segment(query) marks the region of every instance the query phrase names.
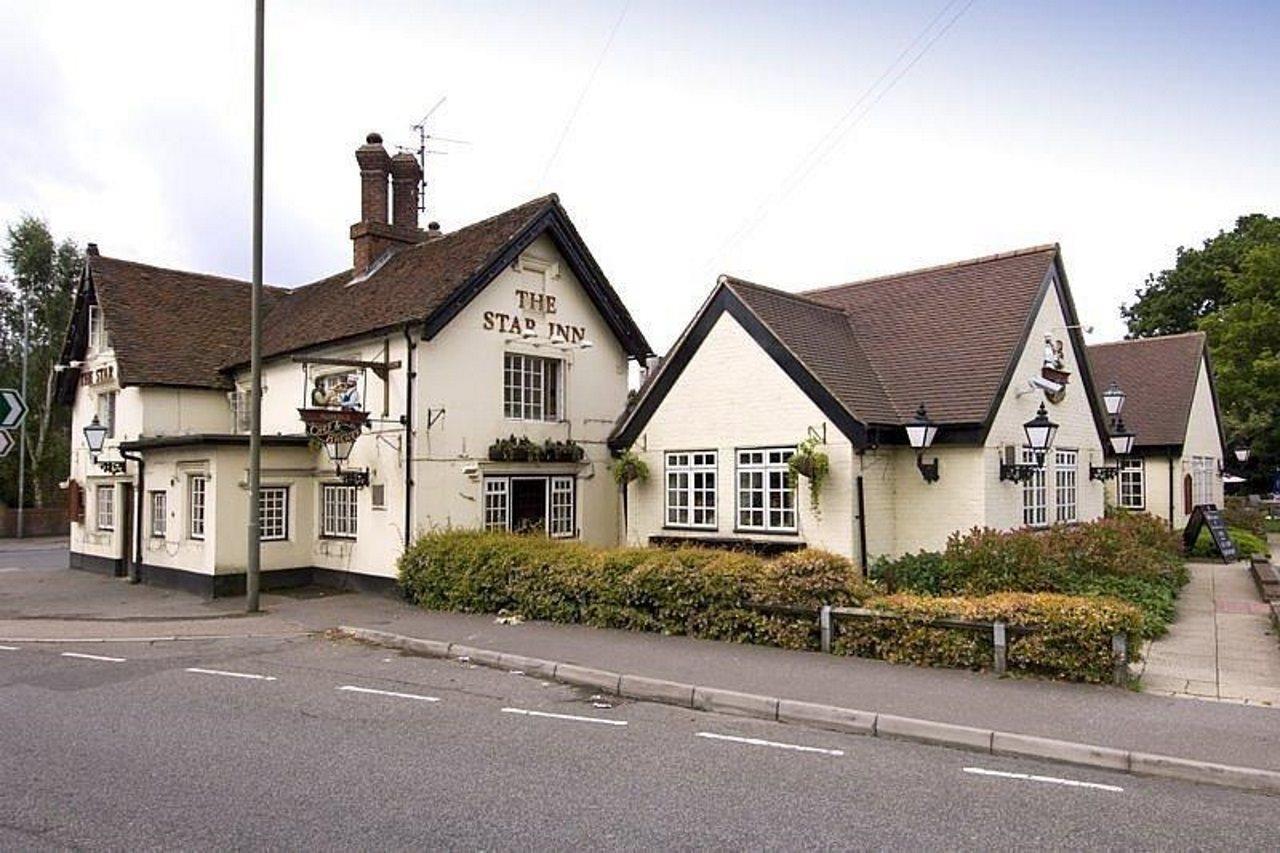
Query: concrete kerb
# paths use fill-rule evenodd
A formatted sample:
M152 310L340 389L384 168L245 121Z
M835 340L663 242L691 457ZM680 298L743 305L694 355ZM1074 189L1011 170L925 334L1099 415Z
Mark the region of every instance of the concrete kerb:
M1131 751L1090 744L999 731L759 695L619 673L432 640L415 639L373 629L341 626L336 631L353 639L422 656L442 658L465 658L474 663L524 673L643 701L653 701L707 712L737 715L845 733L897 739L1005 756L1024 757L1158 778L1167 778L1280 796L1280 772Z

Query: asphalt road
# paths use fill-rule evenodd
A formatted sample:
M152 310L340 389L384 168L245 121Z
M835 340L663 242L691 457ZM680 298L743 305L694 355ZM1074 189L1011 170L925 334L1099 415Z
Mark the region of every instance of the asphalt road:
M65 544L51 548L38 548L32 547L20 549L0 546L0 580L6 572L15 572L33 569L67 569L69 554Z
M965 848L1274 849L1280 824L1280 799L1174 782L830 733L648 704L593 699L590 692L461 663L400 656L354 643L316 638L163 643L28 644L0 647L0 849L171 849L632 848Z

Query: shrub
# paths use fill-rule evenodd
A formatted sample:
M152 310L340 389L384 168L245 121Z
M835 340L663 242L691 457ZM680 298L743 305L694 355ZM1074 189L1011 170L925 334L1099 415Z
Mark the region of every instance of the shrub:
M1222 511L1223 518L1228 526L1243 529L1257 536L1264 537L1267 531L1267 516L1261 509L1249 505L1241 499L1232 497L1226 499L1226 504Z
M425 608L471 612L516 611L527 618L772 645L795 649L818 649L820 639L815 610L821 605L863 605L902 614L906 619L841 622L837 652L941 666L987 667L991 660L990 637L922 624L928 619L944 616L983 620L998 619L1043 630L1010 643L1010 668L1096 681L1107 679L1111 633L1139 633L1144 622L1138 610L1108 598L1008 594L969 598L933 598L915 595L878 596L847 558L814 549L792 552L771 560L748 553L686 547L671 549L636 548L600 549L533 536L465 530L433 533L419 539L400 559L400 580L407 599ZM920 553L914 578L943 577L925 566L943 557ZM977 551L994 546L984 537Z
M869 607L901 618L840 620L834 647L841 653L934 666L985 668L992 662L991 634L930 626L929 620L954 618L977 621L1003 621L1012 628L1024 627L1034 629L1030 634L1010 632L1007 661L1010 668L1056 677L1104 683L1112 678L1111 636L1124 633L1128 640L1131 660L1137 660L1143 615L1135 607L1115 600L1042 593L1005 593L980 597L934 597L899 594L870 600Z
M954 588L953 579L949 577L949 565L940 552L921 551L894 559L883 557L876 560L870 568L870 574L873 579L881 582L889 593L907 591L938 596Z
M1236 546L1241 559L1246 559L1252 556L1260 556L1269 554L1269 547L1264 537L1255 534L1245 529L1228 526L1228 534ZM1220 558L1219 554L1211 539L1211 535L1207 527L1203 527L1190 551L1190 555L1199 558Z

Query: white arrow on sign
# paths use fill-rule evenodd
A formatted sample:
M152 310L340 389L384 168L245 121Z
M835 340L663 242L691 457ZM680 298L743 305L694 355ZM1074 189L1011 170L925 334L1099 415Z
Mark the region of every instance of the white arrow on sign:
M14 441L8 432L4 430L0 430L0 458L7 456L14 446Z
M0 430L7 430L16 428L21 424L27 415L28 409L20 394L15 389L0 389Z

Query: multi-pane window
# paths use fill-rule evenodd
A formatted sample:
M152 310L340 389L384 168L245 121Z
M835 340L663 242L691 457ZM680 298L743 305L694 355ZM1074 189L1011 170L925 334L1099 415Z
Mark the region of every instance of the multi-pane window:
M289 491L287 486L263 486L259 493L259 515L260 535L261 541L281 541L288 539L288 515Z
M560 416L561 360L514 353L506 353L504 357L504 414L508 419L556 421Z
M1216 461L1213 457L1195 456L1192 461L1193 506L1215 504L1214 489L1214 479L1216 471Z
M763 448L737 451L737 528L745 530L768 532L795 532L797 528L795 491L790 481L788 462L795 448Z
M509 481L505 478L486 478L484 482L484 528L490 530L507 530L509 525Z
M97 397L97 418L100 425L106 428L105 438L115 438L116 405L117 391L99 393Z
M571 538L575 535L574 516L574 477L558 476L550 479L550 497L549 501L550 515L548 527L549 535L553 538Z
M716 525L717 455L715 451L696 452L670 452L666 454L666 522L667 526L714 529Z
M115 485L98 485L95 492L96 502L96 529L103 531L113 531L115 527L115 500Z
M1077 472L1078 450L1054 449L1055 521L1059 523L1071 523L1077 521Z
M1141 510L1145 509L1145 480L1144 458L1124 458L1119 462L1118 487L1118 502L1120 507L1128 509Z
M167 494L163 491L151 491L149 503L150 517L150 535L154 538L165 538L167 528Z
M201 540L205 538L206 521L207 477L202 475L194 475L188 478L188 534L191 539Z
M355 486L336 484L323 484L321 495L321 536L332 538L355 538L357 534L357 490Z
M1028 526L1039 527L1048 525L1047 485L1045 468L1041 465L1029 479L1023 483L1023 523ZM1037 461L1036 452L1028 448L1021 448L1021 460L1023 464L1035 465Z
M93 352L106 348L106 339L101 308L96 305L90 305L88 311L88 351Z

